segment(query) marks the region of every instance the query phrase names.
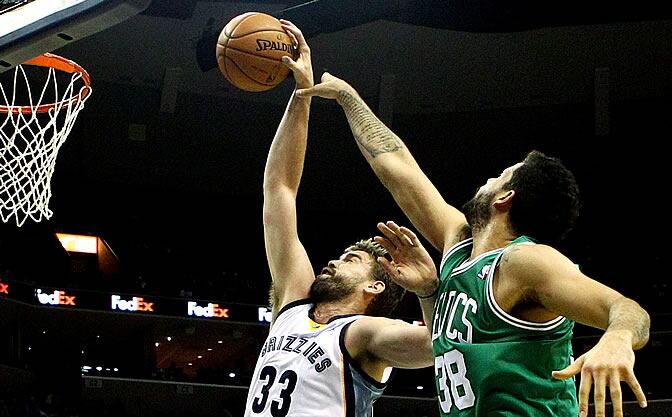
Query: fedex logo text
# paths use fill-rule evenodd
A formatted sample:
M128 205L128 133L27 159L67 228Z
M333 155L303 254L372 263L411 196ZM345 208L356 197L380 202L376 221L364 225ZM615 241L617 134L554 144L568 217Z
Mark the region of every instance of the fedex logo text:
M149 302L145 301L142 297L134 297L130 300L126 300L122 299L120 295L111 295L111 310L132 311L149 312L153 312L153 302Z
M207 306L199 306L196 302L190 301L192 302L188 302L188 310L187 314L190 316L217 318L229 318L228 312L230 310L226 308L220 308L218 304L208 303Z
M4 294L9 295L9 284L5 284L0 282L0 294Z
M271 323L272 319L272 311L270 308L262 307L258 307L258 321L262 323Z
M45 293L40 289L36 289L36 295L40 304L47 305L64 305L75 306L75 296L68 296L64 291L56 290L52 293Z

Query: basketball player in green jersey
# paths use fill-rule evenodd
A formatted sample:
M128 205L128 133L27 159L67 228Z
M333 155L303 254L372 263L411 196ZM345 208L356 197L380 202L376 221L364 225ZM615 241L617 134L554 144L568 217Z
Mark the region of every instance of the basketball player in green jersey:
M426 323L431 326L436 386L441 416L492 417L586 416L592 389L596 416L604 416L606 399L610 396L615 416L623 416L621 380L629 385L642 407L646 407L646 398L634 374L634 351L648 342L650 320L648 314L634 301L584 275L575 264L548 244L558 242L571 228L579 210L578 188L572 175L560 161L532 151L523 161L503 170L498 177L489 179L461 211L446 202L418 165L402 141L378 119L349 84L325 72L319 84L296 93L299 97L318 96L336 100L344 110L357 144L374 171L421 234L443 254L438 280L407 266L414 262L396 264L380 260L396 281L419 297ZM572 362L571 338L574 321L605 330L597 345ZM378 225L385 238L377 238L393 256L405 246L419 244L413 233L390 222ZM573 376L581 375L577 399Z

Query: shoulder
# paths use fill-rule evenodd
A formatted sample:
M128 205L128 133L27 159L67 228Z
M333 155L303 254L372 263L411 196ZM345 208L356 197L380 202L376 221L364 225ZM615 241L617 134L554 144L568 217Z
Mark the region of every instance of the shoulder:
M537 244L524 242L508 246L502 251L501 258L498 267L500 276L506 277L507 280L514 280L521 284L534 284L555 274L552 272L564 269L568 265L573 265L569 259L556 249L550 246L542 244Z
M542 244L537 244L530 242L523 242L510 245L504 248L501 255L501 265L508 267L525 267L534 265L545 260L551 260L560 257L565 257L558 250L550 246Z

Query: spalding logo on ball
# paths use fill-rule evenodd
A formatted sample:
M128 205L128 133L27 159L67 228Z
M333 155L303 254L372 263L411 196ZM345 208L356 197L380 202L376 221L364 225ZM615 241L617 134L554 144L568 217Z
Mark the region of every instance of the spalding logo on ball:
M246 91L255 92L270 90L276 86L288 76L289 70L282 62L282 56L296 57L297 52L289 35L283 29L278 19L270 15L258 12L248 12L235 17L229 21L219 35L216 51L217 60L220 71L229 82L238 88Z

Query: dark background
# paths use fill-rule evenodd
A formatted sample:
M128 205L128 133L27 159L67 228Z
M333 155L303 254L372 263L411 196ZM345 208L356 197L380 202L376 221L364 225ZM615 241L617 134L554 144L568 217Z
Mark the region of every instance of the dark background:
M578 178L584 205L578 225L560 248L590 276L639 301L652 315L652 342L637 355L640 381L652 398L670 398L669 387L653 385L653 371L671 370L669 360L661 353L669 349L670 313L668 274L668 226L665 213L669 178L667 153L672 105L672 13L663 2L644 1L621 6L603 2L564 2L540 6L527 1L496 4L492 2L336 1L266 3L155 0L145 12L119 25L55 51L79 63L91 73L93 92L59 155L52 183L51 220L18 228L12 223L0 226L0 262L6 278L63 287L178 297L187 291L197 298L265 305L270 278L265 260L261 219L263 170L268 148L293 86L291 78L269 92L249 93L236 90L212 66L206 47L229 19L248 10L262 11L292 19L308 35L317 79L325 69L349 81L378 115L401 137L447 201L459 206L473 195L477 187L534 148L562 159ZM389 219L409 224L359 153L341 109L333 103L316 98L312 104L308 150L299 199L299 233L316 269L338 255L350 242L376 234L376 222ZM57 231L100 235L118 256L119 270L111 275L80 267L52 235ZM579 353L592 345L598 332L578 325L576 349ZM420 318L415 299L408 297L397 312L402 318Z

